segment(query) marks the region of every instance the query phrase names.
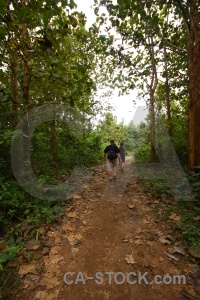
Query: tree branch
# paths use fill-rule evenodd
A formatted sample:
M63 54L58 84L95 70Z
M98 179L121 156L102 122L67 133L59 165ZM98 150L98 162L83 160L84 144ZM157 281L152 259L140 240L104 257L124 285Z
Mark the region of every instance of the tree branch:
M190 24L187 17L186 13L182 4L180 0L176 0L181 11L182 11L183 17L185 21L188 28L189 30L190 28Z

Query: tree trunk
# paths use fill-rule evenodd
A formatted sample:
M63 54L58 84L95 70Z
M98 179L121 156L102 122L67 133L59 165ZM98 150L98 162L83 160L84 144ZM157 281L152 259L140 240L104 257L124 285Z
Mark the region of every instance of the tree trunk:
M11 94L12 98L11 107L12 112L11 117L11 127L13 131L17 125L18 121L18 115L17 117L18 107L18 85L17 76L18 62L17 51L15 51L13 57L10 56L11 64L12 68L11 69L11 74L10 78L11 84Z
M155 113L154 96L158 81L157 76L156 61L155 59L154 46L149 46L149 50L151 59L152 67L152 71L150 87L150 107L151 125L151 161L154 162L156 161L155 139ZM153 45L153 38L151 34L148 39L149 41L149 45Z
M55 162L56 160L56 128L55 124L56 126L55 120L52 120L51 123L51 149L52 161Z
M154 92L152 88L150 88L150 113L151 129L151 162L155 162L156 161L156 157L155 142L155 117L154 96Z
M151 72L151 80L149 88L150 98L150 112L151 140L151 162L156 162L156 158L155 129L155 111L154 96L158 81L157 74L157 70L154 47L154 40L152 30L152 26L151 21L147 21L146 34L147 39L148 43L148 49L152 67ZM151 17L151 11L149 7L148 12L149 17Z
M188 124L189 129L188 136L188 147L189 156L188 163L190 172L195 170L195 166L200 165L200 32L199 27L200 29L198 10L198 0L192 0L187 2L190 6L190 21L188 43L188 47L189 81L189 101Z
M29 108L30 102L29 91L30 79L30 75L27 57L28 41L28 34L27 25L25 22L23 25L22 33L22 37L24 45L23 50L24 50L23 61L24 66L23 73L23 89L22 93L23 103L24 104L26 117L24 121L23 132L24 130L24 152L25 156L24 158L25 160L29 160L30 156L30 146L29 127ZM22 0L22 6L26 8L26 0Z
M167 114L167 118L168 134L169 136L172 140L172 131L171 114L170 97L170 91L168 75L168 63L167 52L166 47L164 47L164 51L165 65L165 72L166 76L165 83L165 94L166 98Z
M164 53L165 63L164 67L165 71L165 95L167 111L167 130L169 138L169 142L167 146L166 152L168 160L171 160L173 156L173 152L171 147L172 135L172 127L171 114L170 97L169 77L168 70L168 64L167 51L165 46L164 48Z
M56 116L56 107L55 105L53 108L53 119L50 124L50 142L51 152L52 162L56 162L56 154L57 150L56 141L56 120L55 122ZM56 101L57 99L56 95L57 94L53 95L53 99L56 106ZM54 86L56 85L56 81L54 78L52 84ZM53 67L52 69L52 75L54 72Z

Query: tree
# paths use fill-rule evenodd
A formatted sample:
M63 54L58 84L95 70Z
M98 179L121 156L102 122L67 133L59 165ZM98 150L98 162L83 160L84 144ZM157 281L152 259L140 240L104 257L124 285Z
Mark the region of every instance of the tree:
M11 118L8 123L4 116L3 121L11 126L13 131L17 123L17 119L26 114L27 117L24 123L24 145L27 149L23 153L29 153L29 112L32 108L52 102L55 104L61 103L77 109L85 113L86 116L94 113L92 95L96 88L94 77L96 62L96 58L94 50L94 46L97 41L93 28L89 31L85 29L85 19L82 13L76 12L70 13L70 10L76 7L74 1L60 3L59 1L39 1L39 2L20 0L22 1L5 1L1 4L4 15L1 15L2 20L0 30L1 38L1 54L2 62L1 79L2 96L6 103L12 104L11 111L7 108L7 115L9 114ZM56 138L55 121L51 122L51 149L53 160L55 159L56 149Z
M151 153L152 161L155 161L156 157L155 146L155 123L154 100L154 95L158 81L157 70L157 52L155 48L157 42L154 37L157 29L152 25L159 20L158 19L157 14L153 11L151 9L152 4L140 1L136 4L131 1L118 1L118 5L113 5L111 1L100 1L100 4L105 4L110 16L111 25L114 26L117 32L121 35L122 43L118 51L118 62L117 66L119 70L120 76L118 74L114 79L114 83L119 82L123 91L127 91L127 89L133 89L136 85L137 81L141 88L146 84L145 93L148 89L149 101L149 105L151 117ZM111 51L111 55L115 55L115 51ZM126 88L125 79L128 83ZM115 20L117 16L119 20ZM147 74L146 78L143 77Z
M194 172L195 166L200 166L200 136L199 132L200 124L200 117L199 119L200 111L200 71L200 31L199 29L200 25L199 6L200 4L198 0L192 0L188 1L189 9L189 19L187 16L185 9L180 2L180 7L182 8L185 19L188 29L188 64L189 86L189 112L188 116L189 134L189 169Z
M200 81L200 75L199 71L200 63L200 49L199 42L200 38L199 25L199 15L198 8L200 4L198 0L193 0L186 3L181 1L146 1L118 0L116 6L110 1L100 0L99 5L105 5L109 14L109 19L112 25L121 37L123 45L118 53L120 62L124 68L128 67L129 77L129 81L135 79L134 82L138 82L138 78L141 74L136 66L144 67L142 63L143 59L142 55L148 43L144 36L145 30L147 31L150 25L151 31L154 35L154 45L159 47L160 51L163 55L166 65L159 64L159 69L162 65L164 78L166 78L165 84L166 88L168 123L169 134L171 137L170 120L170 116L169 87L168 67L166 64L166 60L169 56L174 57L174 61L173 65L175 73L184 74L182 79L172 81L172 77L170 78L171 82L171 89L179 89L180 95L184 90L186 94L187 80L185 67L188 57L188 73L189 83L188 106L188 121L189 131L188 135L189 153L189 168L192 172L196 165L200 165L200 138L199 131L200 95L199 87ZM133 58L131 59L127 49L134 47L132 53ZM157 64L163 60L157 57ZM149 76L149 72L143 72L143 75ZM125 47L126 45L126 50L122 56L122 51ZM125 77L120 78L122 83L125 79ZM144 50L138 50L140 46ZM139 83L138 87L141 87L141 83Z

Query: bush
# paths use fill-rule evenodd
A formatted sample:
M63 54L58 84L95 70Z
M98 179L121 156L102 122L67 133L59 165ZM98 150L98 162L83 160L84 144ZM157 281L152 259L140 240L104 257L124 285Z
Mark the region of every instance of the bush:
M138 162L147 162L145 163L151 162L151 149L150 144L143 144L135 153L135 161Z

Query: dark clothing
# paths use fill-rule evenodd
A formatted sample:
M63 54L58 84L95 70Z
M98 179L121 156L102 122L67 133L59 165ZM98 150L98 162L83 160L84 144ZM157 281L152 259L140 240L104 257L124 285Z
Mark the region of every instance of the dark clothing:
M113 145L109 145L105 148L104 153L106 153L107 155L108 151L114 151L115 153L115 158L117 158L117 153L119 153L119 149L114 143Z
M125 150L124 146L121 146L119 149L120 156L122 160L123 163L125 160Z

